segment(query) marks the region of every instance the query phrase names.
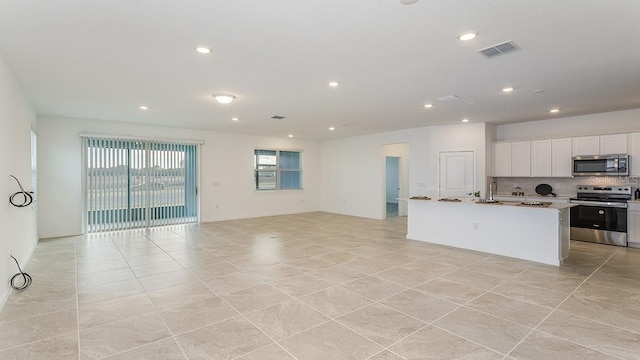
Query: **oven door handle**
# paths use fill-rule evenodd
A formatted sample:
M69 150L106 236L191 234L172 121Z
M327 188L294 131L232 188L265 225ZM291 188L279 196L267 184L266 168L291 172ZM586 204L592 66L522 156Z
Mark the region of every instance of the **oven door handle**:
M621 208L628 208L627 203L611 202L605 202L587 201L575 200L571 200L570 203L579 205L594 206L608 207Z

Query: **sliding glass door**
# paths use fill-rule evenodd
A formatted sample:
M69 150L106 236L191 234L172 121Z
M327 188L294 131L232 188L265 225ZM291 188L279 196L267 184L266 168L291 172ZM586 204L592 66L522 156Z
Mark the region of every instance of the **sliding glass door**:
M85 175L87 222L87 231L97 232L195 222L197 221L197 144L172 143L143 140L115 139L84 137Z

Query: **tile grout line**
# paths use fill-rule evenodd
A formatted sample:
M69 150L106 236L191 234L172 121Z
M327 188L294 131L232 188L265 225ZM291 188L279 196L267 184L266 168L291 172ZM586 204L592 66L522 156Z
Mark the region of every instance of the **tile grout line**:
M238 312L238 315L233 317L208 324L202 326L191 330L177 334L180 335L201 329L224 321L240 317L242 314L229 304L217 293L208 287L200 278L196 276L188 269L177 260L170 255L169 252L156 243L155 241L145 234L144 236L174 261L180 265L181 267L192 275L210 291L212 292L212 297L215 296L219 298ZM149 299L171 336L159 340L126 350L126 351L117 354L109 355L113 356L131 351L138 348L170 338L172 338L186 359L189 359L184 350L178 341L174 333L167 324L163 316L161 311L151 299L149 295L149 291L141 285L142 288L145 294ZM139 278L131 268L125 256L121 253L125 261L129 266L135 277L139 282ZM182 235L175 232L170 229L168 230L178 235L178 238L182 238ZM210 253L207 249L201 248L200 249ZM185 235L184 240L189 241ZM118 246L114 243L120 252L121 252ZM161 275L161 274L150 275L150 276ZM224 261L224 259L220 259Z
M147 345L151 344L167 339L171 337L178 346L185 357L185 359L188 359L182 348L177 342L173 333L166 323L160 312L149 296L148 292L140 282L139 278L136 274L131 267L127 258L122 251L111 235L109 234L110 239L122 257L122 258L127 264L135 279L139 283L142 288L145 295L149 300L153 306L155 311L159 316L170 335L170 337L164 338L138 346L128 349L124 351L113 354L106 356L101 359L107 359L114 356L135 350L136 349L141 348ZM112 321L98 326L101 326L115 323L119 321L124 321L140 315L136 315L114 321ZM145 233L143 236L153 242ZM145 315L152 313L142 314ZM156 245L154 241L154 245Z
M388 270L401 267L403 265L397 265L385 270L384 270L371 274L364 275L377 278L403 287L404 288L400 291L377 300L372 299L362 296L373 303L368 304L353 310L335 317L329 319L335 322L361 336L384 348L380 352L386 351L393 352L390 347L412 335L424 329L429 326L434 326L453 335L496 353L503 355L503 354L483 345L455 334L445 329L443 329L433 324L436 321L450 314L463 307L468 303L482 296L503 284L503 283L516 277L526 270L523 270L502 281L490 289L462 304L456 303L444 298L435 295L427 294L415 289L415 287L439 278L448 274L448 273L438 276L434 278L418 284L413 287L405 287L407 286L395 282L380 278L375 275ZM343 317L373 305L376 304L390 309L404 315L425 323L425 325L408 335L403 337L389 345L385 346L374 341L367 336L339 321L338 318ZM380 302L381 301L405 292L409 290L416 291L427 296L431 296L458 306L456 308L430 322L427 322L404 312L390 307ZM320 326L329 322L327 321L287 337L288 338L307 331L313 328ZM343 287L345 283L333 285L332 287L336 287L336 286L348 291L353 292L353 291ZM459 270L464 269L453 265L443 264L456 268L452 272ZM462 284L452 280L444 279L461 285L467 286L469 285ZM408 263L412 263L424 259L417 259ZM480 262L488 257L481 259L474 263ZM501 319L506 321L513 322L506 319ZM363 296L355 292L356 295ZM319 292L327 289L316 291ZM327 315L320 311L323 315ZM496 316L490 314L486 314L492 316ZM312 308L313 310L318 311L317 310ZM514 324L521 325L516 323Z
M617 250L609 256L597 269L593 270L591 274L581 281L577 287L568 295L564 299L559 305L554 308L546 308L552 311L542 321L538 323L535 328L531 331L506 355L504 355L504 359L509 358L509 354L511 354L514 349L527 339L527 337L535 331L536 331L541 324L558 310L569 299L571 295L575 294L583 285L595 275L597 271L601 269L610 259L619 252ZM369 338L363 335L359 331L354 330L338 321L337 320L338 318L359 310L365 307L375 304L389 308L389 306L381 303L381 302L390 297L396 296L397 294L393 294L379 300L374 300L369 304L363 306L348 313L342 314L332 318L327 316L329 320L312 327L291 335L289 336L295 336L303 332L330 322L332 320L341 326L371 341ZM76 313L78 317L77 321L78 325L78 343L80 334L79 325L79 302L78 285L78 281L79 277L78 270L79 269L77 260L78 258L78 253L77 251L79 242L74 242L74 259L76 260L74 265L76 270L75 276L76 278ZM416 289L416 287L429 282L435 280L439 278L443 279L446 274L444 274L439 276L421 283L412 287L406 287L405 285L399 284L393 281L382 279L382 280L402 286L403 290L401 290L398 294L410 290L417 291L425 295L440 299L444 301L451 302L451 301L444 298L441 298L437 295L426 293ZM492 288L473 298L469 300L462 304L455 304L458 306L454 310L448 313L433 321L436 321L445 316L449 315L451 312L459 310L462 307L464 307L479 297L491 292L503 284L510 279L516 277L521 274L527 270L523 270L497 285ZM364 276L373 276L378 277L374 275L396 268L402 268L404 265L399 265L389 264L393 266L390 269L378 271L377 273L373 274L364 274ZM177 262L186 270L193 275L193 273L183 265L170 255L168 251L154 243L157 246L166 254L170 256L173 260ZM492 316L506 321L514 322L498 316L486 313L484 311L478 310L471 308L472 310ZM303 304L307 307L311 308L311 306L301 301L300 297L310 295L307 294L297 297L288 296ZM252 322L248 320L244 314L237 312L240 314L233 318L237 318L244 317L250 323L261 331L263 331ZM280 348L284 351L288 353L289 352L280 345L278 341L275 341L265 334L272 342L274 344ZM385 351L396 354L389 349L393 344L387 347L381 346L384 348L376 354L381 354ZM215 291L211 288L206 285L204 285L213 295L222 298L219 293ZM327 288L336 287L340 287L346 283L336 284L332 282L327 282L332 285ZM440 329L446 332L450 333L454 336L459 337L468 341L475 344L474 342L455 334L443 329ZM270 346L270 344L254 350L250 352L240 355L242 357L250 353L252 353L262 348ZM391 308L392 310L413 318L413 316L407 314L402 311ZM206 248L202 248L200 249L217 257L212 251ZM246 234L250 236L253 232L253 227L247 229ZM300 269L305 273L308 274L313 271L318 269L312 269L308 270L304 269ZM504 295L500 294L497 295L503 296L510 299L521 301L521 300ZM426 323L426 325L415 331L419 331L429 326L432 323ZM415 332L411 334L403 337L399 340L396 343L405 339L415 333ZM493 350L488 348L488 347L476 344L491 351L495 353L500 353ZM247 273L249 270L239 267L242 273ZM390 250L390 251L399 255L407 256L403 254L395 252L395 250ZM196 278L197 281L204 284L204 281L197 277ZM175 342L175 336L169 328L169 332L170 332ZM125 352L147 345L147 344L134 348L130 349ZM149 292L143 288L143 290L148 297ZM222 300L237 311L236 309L223 299ZM230 263L230 262L222 258L221 262L225 262ZM134 274L135 278L139 283L139 277ZM451 282L461 284L455 281L446 279L446 280ZM210 326L216 323L211 323L202 327ZM314 310L326 316L323 312L313 309ZM122 255L122 252L116 244L116 247ZM413 263L422 259L418 259L408 263ZM456 267L454 271L466 268L460 268ZM159 312L157 305L153 304L157 311ZM549 335L555 338L563 339L553 335ZM117 356L117 354L112 354L108 357ZM485 260L481 260L483 259L477 261L477 264ZM323 289L314 292L319 292L327 289ZM279 289L273 285L269 284L276 289ZM163 321L166 327L166 323L163 317ZM191 239L184 239L187 241L191 241ZM341 251L341 249L337 249L334 251ZM163 339L152 342L162 341ZM241 241L242 241L242 238L237 238ZM256 309L254 311L258 311L261 309ZM434 325L433 326L439 329L440 328ZM528 303L526 300L522 302ZM597 322L599 321L592 320L591 321ZM374 340L373 344L374 343L378 344ZM310 255L311 258L315 256ZM127 260L125 257L124 259L126 262ZM540 271L541 274L545 272ZM470 285L460 284L466 286ZM532 303L530 304L540 306ZM196 329L189 331L194 331L198 329ZM570 341L564 340L572 343L574 343ZM583 347L591 349L586 346ZM130 264L128 265L131 270ZM375 354L368 357L377 355ZM378 244L376 241L376 247ZM433 259L433 256L429 257ZM601 352L597 350L593 351ZM235 266L232 262L231 264ZM277 279L273 281L278 281ZM344 289L350 291L352 290ZM582 346L584 345L576 344ZM309 294L313 294L313 292ZM270 306L264 307L266 308ZM331 252L327 253L330 254ZM231 275L227 274L225 275Z
M455 333L436 325L435 322L445 317L466 306L465 305L473 301L490 292L501 285L505 282L514 278L526 270L524 270L510 277L505 279L498 284L479 295L463 303L459 304L446 299L435 296L434 297L450 302L458 306L457 307L433 320L429 322L423 327L391 344L384 349L391 351L389 348L404 340L410 336L430 326L446 332L454 336L474 344L495 353L506 356L498 351L490 348L489 347ZM444 279L455 283L467 286L469 285L462 284L452 280ZM429 295L413 288L410 289L426 295ZM398 311L404 314L410 316L410 315L400 311ZM392 296L389 296L381 300L387 299ZM496 317L495 315L487 314L488 315ZM508 320L500 318L500 319L511 322ZM441 278L438 277L434 279Z
M341 325L361 336L383 347L382 353L385 350L395 354L390 348L394 345L404 340L414 334L430 326L432 326L449 333L457 337L465 340L498 354L503 355L503 354L486 346L439 327L434 324L437 320L441 319L463 307L468 303L484 295L509 280L517 276L526 270L524 270L504 280L490 289L462 304L455 303L447 299L427 294L415 289L414 288L430 281L440 278L446 274L439 276L435 278L419 284L412 288L408 288L403 285L390 281L390 282L405 288L401 291L382 298L378 300L368 299L373 302L373 304L369 304L347 313L341 315L332 319ZM338 317L342 317L360 310L374 304L383 306L404 315L425 323L425 325L387 346L378 343L348 326L337 320ZM422 320L404 312L390 307L387 305L380 302L380 301L385 300L409 290L416 291L427 296L432 296L441 300L457 305L456 308L429 322ZM447 280L462 285L469 286L452 280ZM458 267L456 271L462 269ZM352 291L351 290L344 288L346 290ZM381 279L387 281L389 280Z
M573 294L599 270L616 254L621 250L617 248L609 257L588 276L563 300L546 316L540 321L538 323L536 326L532 328L530 332L526 335L507 353L507 357L508 356L529 337L533 332L537 330L539 326L543 323L561 307Z
M159 315L174 341L180 350L184 357L188 360L189 358L185 351L178 341L176 336L166 322L166 321L157 305L152 301L148 291L141 283L142 288ZM183 265L175 259L164 249L157 244L154 240L149 237L149 240L155 245L162 250L164 254L165 254L175 261L185 270L195 277L199 281L216 296L226 303L226 301L216 293L207 287L202 281ZM202 328L213 324L208 324L200 328ZM226 319L219 322L225 321L230 319ZM185 236L185 241L189 241L186 238ZM236 318L232 317L231 319ZM192 331L197 330L193 329ZM234 310L238 310L234 308Z
M79 280L78 270L77 255L77 240L73 241L74 258L75 282L76 298L75 296L76 304L76 314L77 336L77 342L78 360L81 360L80 341L81 341L80 336L80 321L79 298L79 288L78 284Z
M272 344L275 344L284 350L284 351L295 359L298 359L286 349L283 347L249 319L240 311L234 306L225 299L217 292L207 286L200 278L196 276L188 269L186 269L189 273L193 275L198 281L226 304L237 312L239 315L233 318L241 317L262 333L265 337L271 341L272 343L259 348L253 350L247 353L241 355L235 358L240 357L268 346ZM284 294L290 298L287 301L295 299L288 294L281 291L270 284L265 285L270 286ZM198 330L213 325L209 324L196 329L185 332L186 333ZM258 311L278 304L273 304L260 309L256 309L253 311ZM176 338L176 342L181 349L183 348L181 347ZM219 322L225 321L230 319L222 320ZM283 302L279 302L279 304Z

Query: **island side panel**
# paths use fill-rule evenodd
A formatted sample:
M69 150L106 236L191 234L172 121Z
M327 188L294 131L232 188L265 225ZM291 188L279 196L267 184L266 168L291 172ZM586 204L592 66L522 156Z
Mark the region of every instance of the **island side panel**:
M409 201L408 226L408 239L428 242L522 259L558 266L566 255L563 248L568 247L568 237L563 241L563 228L565 224L561 223L561 215L564 209L541 208L498 205L482 205L471 203L455 203L432 201Z

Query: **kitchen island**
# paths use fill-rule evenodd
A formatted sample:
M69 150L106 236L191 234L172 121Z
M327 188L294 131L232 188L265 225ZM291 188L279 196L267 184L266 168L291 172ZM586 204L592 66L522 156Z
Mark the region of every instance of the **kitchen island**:
M456 202L429 200L414 200L410 199L408 203L408 230L407 239L422 241L516 258L552 265L560 266L569 253L569 208L575 205L564 203L552 203L545 206L525 206L519 203L482 204L467 200Z

